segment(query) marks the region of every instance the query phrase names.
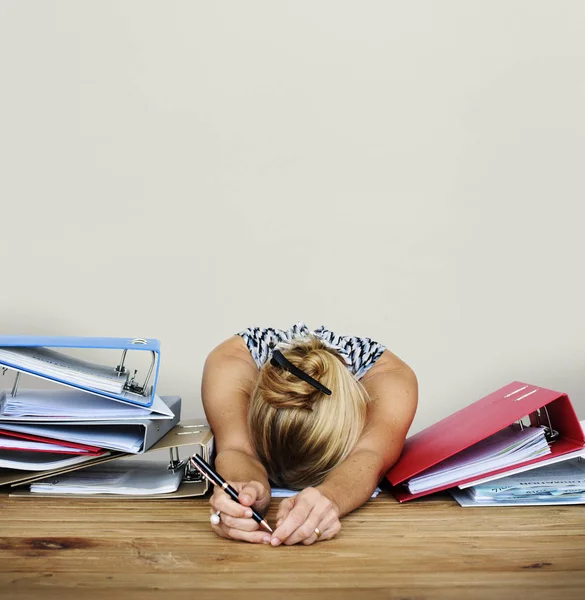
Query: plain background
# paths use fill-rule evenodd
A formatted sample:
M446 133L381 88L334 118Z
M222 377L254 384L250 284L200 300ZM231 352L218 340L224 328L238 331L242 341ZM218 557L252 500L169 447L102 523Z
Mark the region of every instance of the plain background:
M420 402L412 433L515 379L568 392L581 418L585 417L584 171L585 147L585 3L578 1L281 1L163 2L4 0L0 3L0 193L2 228L0 327L2 333L153 337L162 340L161 394L182 394L185 417L201 415L200 378L206 354L226 337L252 324L287 328L296 321L380 340L412 366L420 379Z

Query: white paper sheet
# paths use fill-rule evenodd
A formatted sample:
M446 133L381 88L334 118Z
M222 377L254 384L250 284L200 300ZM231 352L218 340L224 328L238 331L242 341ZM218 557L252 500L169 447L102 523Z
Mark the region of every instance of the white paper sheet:
M580 457L585 457L585 448L584 448L562 455L554 456L534 464L526 465L511 469L505 472L487 477L477 479L473 481L459 486L460 489L465 489L475 485L497 480L508 476L554 464ZM581 420L580 423L585 432L585 420Z
M113 368L84 361L51 349L40 347L5 347L0 349L0 360L15 367L32 371L39 374L77 384L84 387L88 387L112 393L120 394L123 390L128 378L128 374L120 375Z
M546 455L551 451L542 428L531 427L520 430L509 427L485 439L452 457L447 459L420 475L412 478L407 483L408 488L411 493L423 492L454 483L470 477Z
M5 393L0 396L0 423L7 421L17 421L38 422L57 421L61 423L65 421L109 420L154 419L170 419L174 416L172 412L159 396L155 395L153 403L149 408L134 406L85 392L71 389L64 390L20 390L15 397Z
M7 450L0 450L0 468L4 468L31 471L40 471L58 469L74 465L95 459L96 455L87 456L85 455L64 458L64 454L57 454L34 452ZM109 452L104 452L103 456L107 456Z
M449 490L454 499L463 507L497 507L541 506L566 505L585 504L585 497L577 498L558 497L540 501L525 499L517 500L512 503L510 502L503 503L496 500L483 502L479 503L473 500L469 494L469 489L462 490L456 487Z
M164 466L143 461L120 461L116 463L108 463L61 475L45 480L31 484L30 491L38 493L79 494L148 495L171 493L177 490L181 482L183 474L182 469L174 473Z
M512 494L517 495L542 493L547 492L557 494L579 491L585 492L585 462L581 457L558 464L541 467L525 472L505 477L497 481L476 485L468 489L474 498L491 497L506 497Z
M271 497L277 498L281 498L290 497L295 495L299 493L299 491L293 490L286 488L280 488L276 487L271 489ZM371 498L376 498L381 491L381 490L378 486L373 493Z
M12 437L3 436L0 432L0 449L8 449L12 450L16 449L20 450L44 452L51 452L55 453L59 452L71 454L87 454L88 451L83 449L44 442L35 441Z

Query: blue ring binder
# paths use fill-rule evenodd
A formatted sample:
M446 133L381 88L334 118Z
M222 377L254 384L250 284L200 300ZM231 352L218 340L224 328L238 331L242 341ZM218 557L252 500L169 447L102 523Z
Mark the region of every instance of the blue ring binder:
M0 367L17 371L17 375L12 391L13 395L17 394L20 373L25 373L94 394L132 404L144 407L150 407L154 400L158 381L160 358L160 343L158 339L97 337L35 336L0 336ZM112 366L112 374L128 375L124 364L128 351L152 352L152 361L142 384L136 382L136 371L126 382L121 393L112 392L87 386L59 377L46 374L32 368L19 364L18 355L7 359L1 356L2 350L12 349L17 353L19 349L25 348L54 349L82 349L119 350L123 352L118 366Z

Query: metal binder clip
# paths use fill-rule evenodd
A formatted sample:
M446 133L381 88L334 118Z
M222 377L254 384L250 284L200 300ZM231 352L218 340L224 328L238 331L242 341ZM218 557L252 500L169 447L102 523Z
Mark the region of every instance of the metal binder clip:
M14 397L16 396L18 390L19 380L21 375L21 371L16 371L15 377L13 385L11 392L11 396ZM4 376L8 370L8 368L3 366L2 371L2 375Z
M138 384L135 379L136 378L137 370L135 370L133 375L124 386L124 390L144 396L148 396L148 384L155 366L156 358L156 353L151 350L152 358L151 363L145 379L142 385ZM120 364L114 370L120 375L127 375L127 370L124 364L127 352L125 348L122 353ZM143 338L137 338L132 340L132 344L146 344L147 340Z
M548 411L545 405L535 412L536 421L538 425L542 427L545 432L545 436L548 442L551 443L561 436L557 430L553 429ZM546 418L548 424L542 425L540 420L541 416L541 411L544 411Z
M176 472L181 469L184 469L183 477L182 481L185 483L197 483L202 481L203 477L199 471L196 468L192 467L189 460L181 460L178 447L173 447L169 449L170 453L170 463L167 469Z
M175 472L180 469L184 467L185 461L180 459L179 451L178 447L169 447L170 457L170 462L168 468L168 470Z
M543 429L547 442L551 443L560 437L560 433L552 427L551 419L546 406L544 406L527 416L530 418L530 425L525 425L522 419L519 419L515 424L521 432L523 430L528 426L539 427ZM541 421L541 417L543 413L546 418L545 425Z
M203 476L199 470L193 466L189 459L186 464L183 480L186 483L196 483L200 482L204 480Z
M519 419L513 424L521 431L530 426L530 424L529 423L525 423L524 420L530 417L526 416L521 419Z

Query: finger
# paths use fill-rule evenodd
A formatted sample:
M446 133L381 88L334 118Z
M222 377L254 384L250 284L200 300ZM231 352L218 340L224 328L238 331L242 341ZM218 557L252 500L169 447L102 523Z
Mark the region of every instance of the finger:
M216 525L215 524L211 524L211 529L218 535L223 538L227 539L227 535L226 530L222 527L221 523Z
M237 502L234 501L225 494L214 496L210 499L210 504L214 512L220 511L221 512L237 518L249 518L252 516L252 512L251 508L243 506Z
M216 526L212 525L212 529L222 537L229 539L259 544L270 544L270 535L265 532L259 530L250 532L225 526L225 524L221 524Z
M210 499L210 504L214 512L220 511L221 512L236 518L250 518L252 515L252 509L248 507L244 506L233 500L223 491L219 490L218 493L214 493Z
M294 499L292 496L281 501L278 508L276 516L276 527L278 528L280 525L288 515L292 509L294 505Z
M271 542L273 546L278 546L281 542L285 540L302 525L304 524L313 508L312 504L304 497L299 495L296 500L294 506L290 512L284 519L280 526L273 532Z
M302 544L307 546L310 545L314 544L316 542L322 540L320 539L324 539L323 536L319 537L316 533L317 532L313 532L313 533L310 537L303 540L302 539Z
M316 528L322 520L321 513L317 507L314 507L304 522L286 538L282 540L285 545L293 545L303 541L304 540L309 538L314 535L316 536Z
M308 538L301 541L305 545L311 545L317 542L326 541L336 536L339 532L341 528L341 524L337 518L333 519L334 520L329 520L329 524L324 524L327 522L322 520L322 523L318 525L318 528L321 533L320 537L315 530L312 535Z
M335 514L329 499L323 496L319 496L316 501L312 500L310 501L313 507L310 513L304 522L287 538L282 541L287 545L293 545L311 537L315 535L315 531L318 526L322 534L326 530L325 526Z
M324 534L329 532L336 528L338 528L334 535L337 534L341 527L341 526L338 514L333 510L327 512L324 516L321 522L322 523L317 526L324 536Z
M261 483L254 481L249 482L240 490L238 498L240 503L241 503L245 506L250 506L254 504L257 500L263 496L265 492L264 488Z
M238 529L244 531L257 531L261 526L252 519L247 518L247 519L236 518L222 513L221 517L221 521L227 528Z

